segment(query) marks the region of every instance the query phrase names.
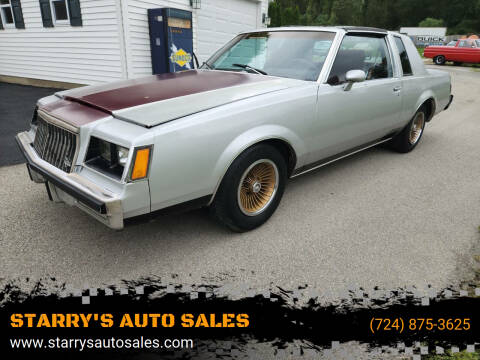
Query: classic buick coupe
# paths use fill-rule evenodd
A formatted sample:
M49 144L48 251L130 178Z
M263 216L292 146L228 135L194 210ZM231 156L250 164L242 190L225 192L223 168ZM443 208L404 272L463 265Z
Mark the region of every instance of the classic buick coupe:
M425 125L434 115L447 108L452 101L450 77L446 72L426 69L409 37L379 29L352 27L287 27L242 33L223 47L198 69L63 91L39 100L33 116L30 130L17 134L17 141L27 160L27 167L32 181L45 183L49 199L75 205L111 228L122 229L125 219L167 208L208 206L215 218L235 231L247 231L260 226L273 214L280 202L288 179L308 172L378 144L387 143L398 152L405 153L414 149L421 139Z

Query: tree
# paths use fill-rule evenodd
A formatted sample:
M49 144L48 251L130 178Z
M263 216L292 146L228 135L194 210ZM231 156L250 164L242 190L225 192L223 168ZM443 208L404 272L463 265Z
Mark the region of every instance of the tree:
M298 6L294 6L296 7L288 7L282 12L281 21L282 26L287 25L298 25L301 23L300 20L300 12Z
M270 25L272 27L276 27L281 26L281 8L278 2L270 2L269 4L268 13L271 20Z
M420 22L418 26L421 27L443 27L444 25L444 21L441 19L437 19L429 17L426 18Z
M361 2L357 0L335 0L332 5L331 14L331 23L338 25L357 25L361 19L361 12L360 8L361 6Z
M306 20L306 25L316 25L316 20L321 13L321 9L320 2L319 0L308 0L307 3L305 18Z
M422 0L420 5L419 0L275 0L269 4L269 15L271 19L271 26L294 25L353 25L377 27L392 30L397 30L401 27L448 27L448 34L480 33L480 0Z

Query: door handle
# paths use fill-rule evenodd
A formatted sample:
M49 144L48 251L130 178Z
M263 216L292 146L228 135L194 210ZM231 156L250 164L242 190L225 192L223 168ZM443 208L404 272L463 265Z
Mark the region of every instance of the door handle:
M394 87L393 90L394 92L398 92L403 88L400 86L396 86L398 87Z

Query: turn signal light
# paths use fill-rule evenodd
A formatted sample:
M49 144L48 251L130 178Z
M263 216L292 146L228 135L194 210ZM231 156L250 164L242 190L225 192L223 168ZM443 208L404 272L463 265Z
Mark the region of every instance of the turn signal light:
M135 160L131 176L131 180L135 180L142 179L147 177L149 164L150 154L150 150L149 146L148 148L136 149Z

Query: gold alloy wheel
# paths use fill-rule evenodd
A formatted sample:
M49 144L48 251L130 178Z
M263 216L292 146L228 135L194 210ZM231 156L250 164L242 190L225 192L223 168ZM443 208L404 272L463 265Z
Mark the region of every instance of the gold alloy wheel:
M423 112L418 112L415 116L415 117L412 123L409 136L409 141L411 145L413 145L417 143L423 131L425 120L425 116Z
M248 216L254 216L260 214L266 209L273 199L277 191L279 178L277 166L271 160L265 159L261 159L250 165L241 177L238 189L238 204L241 211Z

